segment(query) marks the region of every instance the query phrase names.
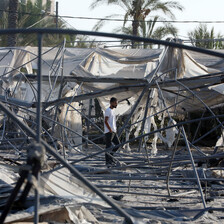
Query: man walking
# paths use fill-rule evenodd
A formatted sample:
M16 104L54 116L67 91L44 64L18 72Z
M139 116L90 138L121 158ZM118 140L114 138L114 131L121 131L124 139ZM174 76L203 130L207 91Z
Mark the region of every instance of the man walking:
M104 129L105 135L106 144L106 148L110 148L112 146L112 142L113 142L115 146L120 144L120 142L116 133L117 129L116 125L116 121L115 108L116 108L118 103L116 98L114 97L113 96L110 100L110 105L105 111ZM114 153L115 152L117 151L119 147L114 147L112 151L110 152L106 152L105 155L106 165L109 167L116 165L116 161L112 157Z

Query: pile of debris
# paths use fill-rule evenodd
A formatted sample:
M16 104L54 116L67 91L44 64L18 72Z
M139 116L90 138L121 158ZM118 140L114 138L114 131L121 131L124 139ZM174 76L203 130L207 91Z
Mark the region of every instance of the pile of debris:
M0 48L0 71L1 77L0 100L1 121L0 138L0 171L0 200L1 220L7 223L32 221L39 207L39 220L45 222L92 223L121 223L124 216L126 223L140 223L153 222L172 223L184 221L211 223L222 220L223 194L222 180L223 164L223 115L214 113L213 109L219 107L224 103L223 66L224 60L181 49L167 47L163 50L143 49L67 49L63 44L56 48L42 48L42 55L38 55L38 49L33 47L6 49ZM120 145L120 151L115 155L118 166L110 168L105 167L104 153L112 149L106 149L102 143L104 134L100 124L102 117L97 117L94 110L96 99L103 111L107 108L110 96L115 96L119 102L116 114L124 118L117 135L124 139ZM217 130L220 134L214 147L200 147L198 143ZM214 121L212 126L207 133L199 135L201 122ZM186 134L185 128L191 123L198 124L192 138ZM194 111L202 116L192 120L188 115ZM38 132L41 139L35 137ZM40 84L40 74L43 79ZM32 139L37 139L37 143Z

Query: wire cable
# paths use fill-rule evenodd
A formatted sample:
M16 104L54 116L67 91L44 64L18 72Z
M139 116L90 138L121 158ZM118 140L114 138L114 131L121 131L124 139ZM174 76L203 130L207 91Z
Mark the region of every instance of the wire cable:
M91 20L111 21L118 22L122 22L126 21L128 22L132 22L135 20L129 19L125 20L123 19L115 18L111 18L93 17L88 17L74 16L64 15L60 15L61 18L74 19ZM204 20L206 21L200 20L158 20L155 22L160 23L224 23L224 20L214 20L216 21L208 20ZM45 15L43 13L37 14L32 13L28 12L18 12L18 14L30 15L37 16L41 16ZM137 20L140 22L154 22L151 20ZM11 12L13 11L5 10L0 9L0 11L7 12ZM57 16L53 14L48 14L48 16L55 17Z

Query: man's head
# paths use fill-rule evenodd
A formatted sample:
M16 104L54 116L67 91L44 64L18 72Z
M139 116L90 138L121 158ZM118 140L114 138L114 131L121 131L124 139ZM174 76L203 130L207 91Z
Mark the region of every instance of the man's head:
M117 107L118 102L116 98L114 97L113 96L110 100L110 106L112 109Z

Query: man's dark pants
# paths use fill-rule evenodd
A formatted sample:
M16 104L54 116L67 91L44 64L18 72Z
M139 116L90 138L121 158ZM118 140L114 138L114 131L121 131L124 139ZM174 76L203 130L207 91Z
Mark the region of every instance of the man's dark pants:
M112 142L114 143L115 147L111 150L113 151L107 152L106 151L105 156L106 162L111 163L109 162L113 162L113 158L110 155L114 156L112 155L119 149L119 145L118 147L115 146L121 144L120 143L119 139L116 133L114 132L107 132L109 133L105 133L106 148L110 148L112 146Z

